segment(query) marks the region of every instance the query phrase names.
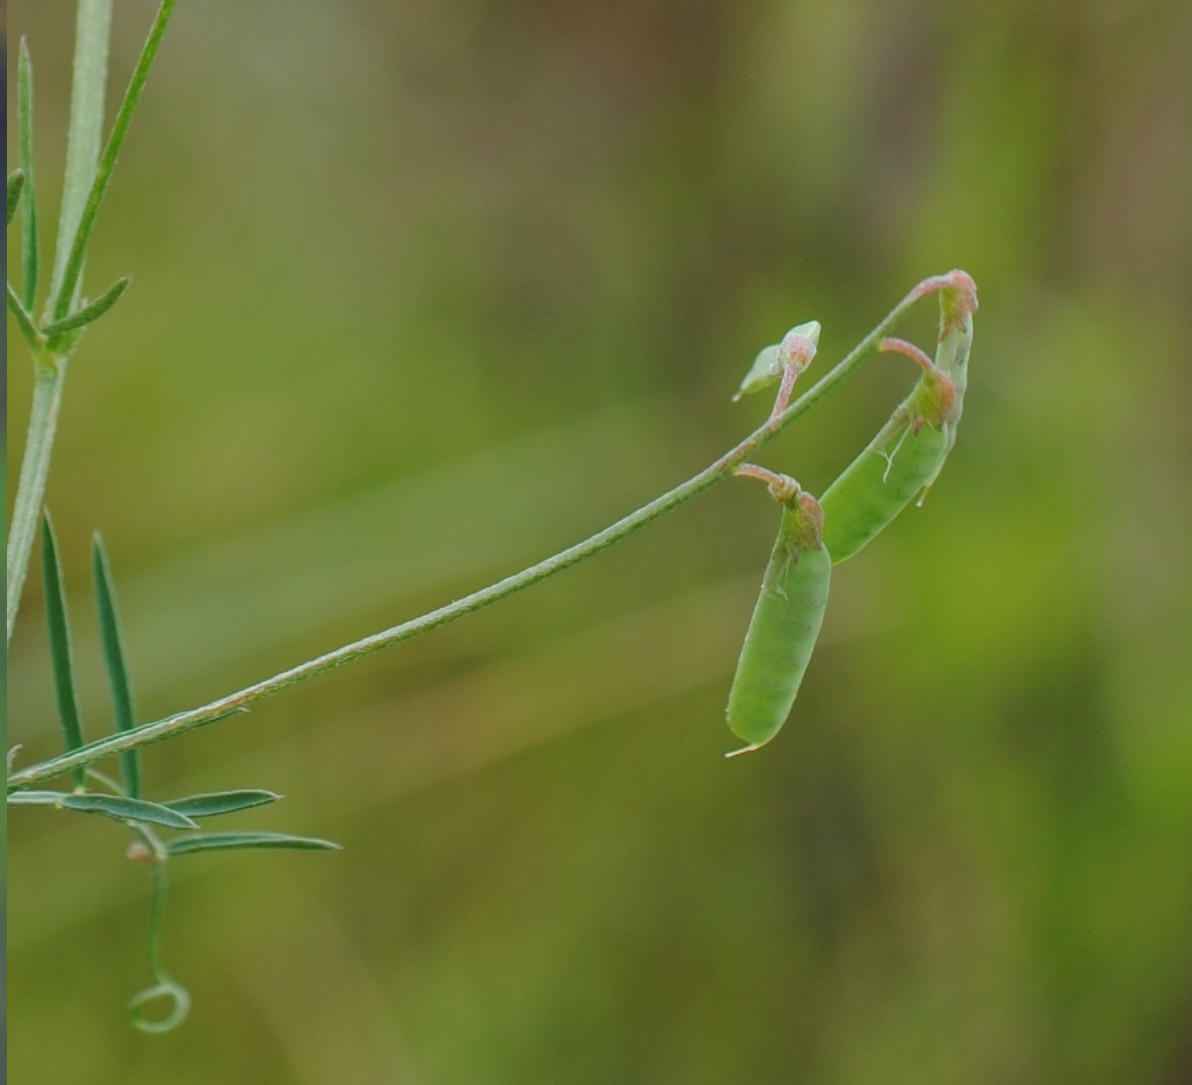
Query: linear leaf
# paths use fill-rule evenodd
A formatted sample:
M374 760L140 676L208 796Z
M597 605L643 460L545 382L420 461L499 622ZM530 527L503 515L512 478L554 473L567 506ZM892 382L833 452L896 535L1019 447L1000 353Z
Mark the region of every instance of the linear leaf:
M118 111L75 228L70 230L69 250L61 248L56 263L51 301L51 319L61 319L67 315L80 280L91 233L130 123L177 0L162 0Z
M7 185L7 226L10 226L16 213L25 181L25 174L19 167L8 174Z
M32 317L23 304L12 285L7 283L7 302L9 311L13 316L22 334L32 349L38 350L45 342L37 330Z
M66 809L99 814L123 821L141 821L179 829L197 829L197 823L185 815L158 803L121 796L70 793L64 795L62 805Z
M168 801L162 805L193 818L221 815L271 803L283 797L268 790L244 789L224 792L202 794Z
M77 7L73 73L67 134L65 166L50 290L52 299L59 297L63 275L73 241L96 174L102 144L111 29L112 0L78 0ZM78 291L78 279L68 294L66 309L76 303ZM55 311L54 317L61 317L66 313Z
M67 751L76 750L83 745L82 731L73 677L73 665L65 598L57 547L49 514L47 510L43 513L42 554L46 609L57 704L61 726ZM85 770L80 766L73 774L76 785L81 791L85 785Z
M19 791L8 794L8 805L42 805L81 812L100 814L122 822L133 821L147 822L177 829L198 829L197 823L182 813L157 803L121 796L87 793L51 791Z
M36 297L39 269L38 232L32 150L33 136L33 110L32 65L26 41L22 36L19 48L17 79L17 129L18 163L25 176L25 189L22 213L22 278L21 299L25 309L31 311Z
M273 832L225 832L221 833L198 833L175 839L167 843L167 851L170 856L202 851L257 848L274 848L308 850L339 850L342 846L332 842L320 839Z
M92 552L94 581L101 637L117 731L129 731L136 725L131 686L127 671L114 589L108 559L102 538L98 531L93 538ZM134 798L140 797L140 770L139 751L131 750L120 754L121 771L127 794Z
M87 304L72 314L44 326L41 331L44 336L49 338L82 328L93 322L115 305L131 282L131 277L126 276L119 279L97 299Z

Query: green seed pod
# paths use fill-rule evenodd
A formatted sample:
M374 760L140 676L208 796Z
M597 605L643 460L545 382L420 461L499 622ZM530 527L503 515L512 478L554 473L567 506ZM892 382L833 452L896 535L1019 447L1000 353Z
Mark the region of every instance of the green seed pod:
M977 308L975 284L963 271L951 272L949 285L940 291L941 330L934 363L911 345L888 339L881 345L916 357L924 371L919 383L861 454L822 495L822 506L825 520L823 541L835 564L853 556L895 518L917 494L920 505L954 444L967 384L967 365L972 339L972 312Z
M885 527L935 477L947 453L950 440L943 421L930 407L936 391L925 376L910 397L900 406L867 447L823 494L824 529L823 542L835 563L853 556Z
M823 514L817 501L788 479L795 491L784 509L779 534L766 569L761 590L744 641L728 700L727 719L731 731L748 744L741 752L757 749L772 739L784 723L792 707L816 641L826 607L832 563L822 541Z

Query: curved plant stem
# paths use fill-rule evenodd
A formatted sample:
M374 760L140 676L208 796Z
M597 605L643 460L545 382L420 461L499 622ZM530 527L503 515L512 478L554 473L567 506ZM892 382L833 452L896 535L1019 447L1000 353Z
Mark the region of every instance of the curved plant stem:
M167 870L168 853L160 840L144 825L133 823L133 830L141 838L151 867L153 887L148 948L149 971L155 983L134 996L129 1005L130 1017L134 1026L144 1032L158 1034L171 1031L183 1022L190 1010L190 993L169 976L163 965L161 942L165 903L168 883ZM149 1017L143 1012L147 1006L160 1004L167 1006L165 1016Z
M8 791L30 787L82 766L165 739L246 710L251 703L325 671L436 629L529 587L596 554L734 473L735 468L816 404L850 375L917 300L950 283L948 276L938 276L921 282L840 362L803 395L698 474L587 539L524 570L440 608L324 654L208 704L101 739L70 752L9 774Z

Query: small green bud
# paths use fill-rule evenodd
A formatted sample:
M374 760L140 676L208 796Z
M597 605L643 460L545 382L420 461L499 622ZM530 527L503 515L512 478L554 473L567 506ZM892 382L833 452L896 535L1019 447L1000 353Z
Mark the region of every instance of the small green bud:
M818 321L812 320L795 327L788 331L780 343L765 347L758 354L733 399L737 402L743 395L754 393L779 380L787 369L794 369L796 375L804 370L815 355L822 326Z

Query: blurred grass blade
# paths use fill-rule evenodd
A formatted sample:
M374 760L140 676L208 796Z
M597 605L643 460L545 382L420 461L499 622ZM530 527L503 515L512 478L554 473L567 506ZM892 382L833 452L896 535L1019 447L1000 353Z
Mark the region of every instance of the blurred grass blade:
M67 136L65 168L50 289L51 299L58 300L66 267L96 174L103 140L103 130L111 30L112 0L78 0L73 63L73 75ZM80 274L67 292L67 310L75 303ZM66 314L54 312L55 318Z
M48 338L85 327L108 311L119 300L131 281L130 277L126 276L119 279L103 294L97 299L85 305L77 311L66 317L45 326L41 333Z
M232 791L203 794L167 801L164 805L177 812L196 818L220 815L269 804L283 797L268 790L245 789Z
M167 851L170 856L202 851L219 850L272 848L307 850L340 850L341 846L332 842L320 839L273 832L226 832L222 833L196 833L170 841L167 845Z
M8 174L7 187L7 220L6 225L10 227L16 213L25 181L24 171L18 167Z
M32 153L33 125L32 67L26 41L22 36L19 47L17 78L17 141L18 163L25 177L22 217L22 274L21 299L26 310L32 311L36 296L39 269L38 230Z
M93 538L92 554L93 574L102 644L117 730L127 731L136 726L131 687L126 666L115 595L108 559L101 535L97 532ZM140 770L139 751L133 750L120 754L121 771L127 794L135 799L140 797Z
M44 345L44 341L37 330L32 317L23 304L10 283L7 286L7 297L8 309L13 316L22 334L32 349L37 350Z
M184 814L158 803L121 796L87 793L49 791L17 791L8 796L8 805L42 805L81 812L99 814L122 822L135 821L150 823L177 829L198 829L197 823Z
M199 827L192 819L163 805L145 800L113 795L72 793L64 795L61 806L66 809L99 814L121 821L141 821L178 829L193 829Z
M57 547L49 515L47 511L43 513L42 553L46 608L57 705L67 752L75 750L83 744L81 725L73 677L73 667L65 598ZM72 771L76 786L80 791L85 785L85 768L79 767Z
M64 247L59 248L54 274L54 286L51 293L50 319L61 320L69 311L79 284L92 230L132 117L148 77L150 69L177 0L162 0L116 117L75 229L71 230L68 256Z

